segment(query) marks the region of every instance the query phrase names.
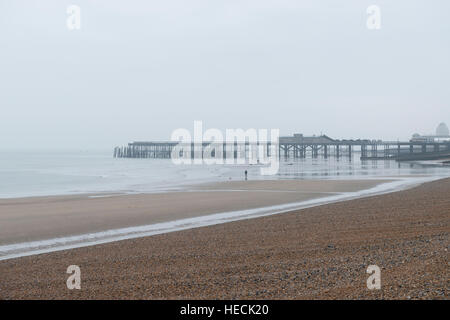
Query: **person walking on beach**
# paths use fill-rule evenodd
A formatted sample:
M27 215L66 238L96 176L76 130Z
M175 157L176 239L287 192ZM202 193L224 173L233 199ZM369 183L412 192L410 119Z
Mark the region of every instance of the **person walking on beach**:
M247 180L247 175L248 173L246 169L244 173L245 173L245 180Z

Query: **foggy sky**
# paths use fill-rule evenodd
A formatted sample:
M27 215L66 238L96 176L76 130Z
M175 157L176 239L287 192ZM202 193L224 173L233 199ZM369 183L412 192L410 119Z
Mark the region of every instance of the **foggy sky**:
M431 134L442 120L450 125L450 2L446 0L187 0L39 0L0 0L0 148L109 148L135 140L168 140L173 130L180 128L192 129L194 120L202 120L205 128L280 128L282 135L297 132L307 135L323 133L335 138L409 139L414 132ZM67 8L71 3L81 7L81 30L69 31L66 26ZM374 4L381 8L381 30L368 30L366 8Z

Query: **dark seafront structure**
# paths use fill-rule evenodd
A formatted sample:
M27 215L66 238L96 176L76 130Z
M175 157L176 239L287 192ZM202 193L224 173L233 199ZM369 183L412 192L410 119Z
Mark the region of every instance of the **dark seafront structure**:
M277 150L279 157L291 158L322 157L327 158L331 156L338 157L352 157L354 153L360 153L361 160L396 160L400 161L417 160L432 160L450 157L450 141L416 141L412 139L408 141L389 141L361 139L353 140L337 140L324 135L307 137L300 134L295 134L291 136L284 136L279 138ZM173 149L180 142L170 141L139 141L130 143L126 146L114 148L114 158L171 158ZM221 143L218 148L222 149L219 156L236 158L238 153L247 155L250 149L250 142L235 143ZM195 157L199 150L203 150L210 145L210 141L199 144L191 143L191 158ZM269 157L271 142L258 142L257 144L264 147ZM211 157L215 157L214 150Z

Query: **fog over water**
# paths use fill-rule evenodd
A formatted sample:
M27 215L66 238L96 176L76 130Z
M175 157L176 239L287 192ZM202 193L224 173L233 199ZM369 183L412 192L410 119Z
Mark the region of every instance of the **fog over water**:
M440 122L450 122L450 18L450 2L446 0L352 0L346 1L324 0L165 0L120 0L1 0L0 5L0 145L2 149L104 150L136 140L168 140L173 129L182 128L192 129L194 120L202 120L206 128L279 128L282 134L300 132L307 135L324 133L334 138L407 139L414 133L431 134ZM66 25L68 6L73 4L81 7L81 29L69 31ZM381 9L381 30L368 30L366 8L375 4Z
M10 198L34 196L98 193L104 194L117 193L138 193L157 192L169 190L184 190L194 184L206 182L235 181L244 181L244 170L248 170L248 180L269 179L368 179L390 177L404 178L410 175L436 177L450 176L450 168L438 167L430 167L407 163L398 163L394 161L360 161L357 152L350 162L348 157L323 159L322 157L315 158L281 160L279 173L269 176L262 176L258 165L176 165L167 159L113 159L110 152L34 152L2 152L0 159L0 198Z

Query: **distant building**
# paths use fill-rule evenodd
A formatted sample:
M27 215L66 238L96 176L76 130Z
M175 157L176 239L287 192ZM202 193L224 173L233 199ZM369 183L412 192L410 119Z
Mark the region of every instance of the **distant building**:
M450 133L448 128L446 124L444 123L440 123L438 127L436 129L436 134L434 135L421 135L417 133L415 133L412 137L410 141L413 142L435 142L450 141Z
M302 134L296 133L292 136L282 136L278 139L281 144L287 144L291 143L294 144L298 143L305 144L314 144L329 143L335 141L335 140L325 135L317 136L305 136Z
M445 123L440 123L436 130L436 136L449 137L450 135L449 129Z

